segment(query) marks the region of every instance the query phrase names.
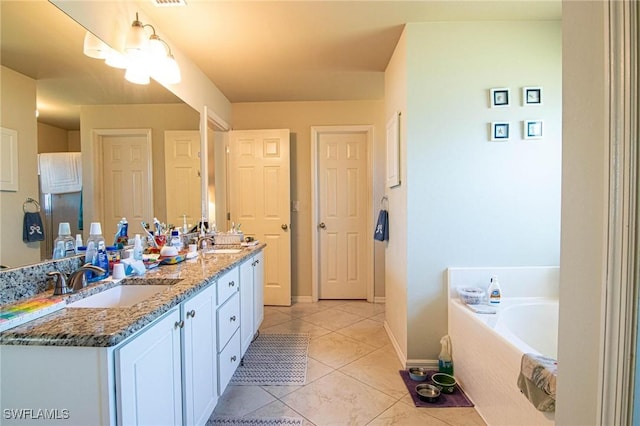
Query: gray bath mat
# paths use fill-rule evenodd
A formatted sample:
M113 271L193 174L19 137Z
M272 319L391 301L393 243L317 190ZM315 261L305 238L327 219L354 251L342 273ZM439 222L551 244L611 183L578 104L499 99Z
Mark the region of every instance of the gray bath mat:
M275 418L261 418L239 417L219 417L217 418L209 419L206 424L206 426L301 426L303 422L302 418L281 417Z
M251 343L243 359L243 363L238 367L230 383L236 385L277 385L281 386L294 385L304 385L306 381L307 355L310 338L308 334L261 334L255 341Z

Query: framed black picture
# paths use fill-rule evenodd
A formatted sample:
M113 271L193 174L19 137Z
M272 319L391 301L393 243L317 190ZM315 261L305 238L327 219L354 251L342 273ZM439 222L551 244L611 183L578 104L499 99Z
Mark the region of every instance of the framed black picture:
M510 100L509 88L491 88L490 91L490 95L491 107L504 107L509 106Z
M543 120L524 120L523 123L523 129L524 139L541 139L543 135Z
M490 132L491 130L491 141L505 141L509 140L510 136L510 122L493 122L489 125L491 126Z
M523 87L522 96L523 102L523 106L534 105L542 105L542 87Z

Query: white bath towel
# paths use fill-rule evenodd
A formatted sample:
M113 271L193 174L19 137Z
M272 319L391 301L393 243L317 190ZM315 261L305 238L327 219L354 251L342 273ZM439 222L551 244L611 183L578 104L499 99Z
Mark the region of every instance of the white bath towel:
M82 187L82 177L81 152L62 152L60 153L44 153L38 155L39 170L41 189L43 193L58 194L77 192L81 191Z

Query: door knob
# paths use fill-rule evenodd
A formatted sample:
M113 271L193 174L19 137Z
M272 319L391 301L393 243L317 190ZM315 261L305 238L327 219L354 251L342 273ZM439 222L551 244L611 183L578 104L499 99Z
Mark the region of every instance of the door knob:
M318 226L320 227L318 228L325 229L326 227L326 226L324 222L321 222Z
M288 229L288 225L287 224L283 224L282 223L281 228L286 231Z

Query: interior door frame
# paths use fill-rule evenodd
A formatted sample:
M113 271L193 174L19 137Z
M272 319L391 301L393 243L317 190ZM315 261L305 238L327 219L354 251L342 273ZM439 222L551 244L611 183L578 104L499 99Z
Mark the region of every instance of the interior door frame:
M319 237L318 232L319 210L320 204L318 199L319 195L318 175L319 169L319 157L318 153L320 136L324 134L339 133L365 133L367 138L367 196L366 207L367 229L371 229L371 238L366 239L367 301L374 302L374 267L373 222L375 213L373 209L373 159L374 125L339 125L337 126L311 126L311 231L312 251L311 255L312 285L312 301L316 303L319 299L319 283L320 279L319 256Z
M154 211L153 183L152 140L152 129L92 129L92 135L93 145L95 148L93 162L95 173L93 192L93 203L94 209L93 214L98 217L91 218L91 222L97 222L104 223L104 203L103 196L104 172L103 161L104 153L103 138L107 136L145 136L148 155L147 162L149 173L147 177L149 187L151 190L149 196L150 212Z

